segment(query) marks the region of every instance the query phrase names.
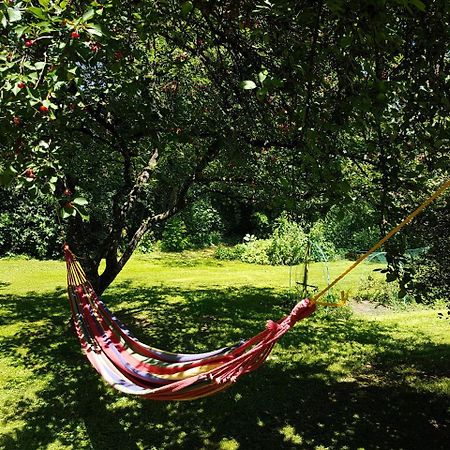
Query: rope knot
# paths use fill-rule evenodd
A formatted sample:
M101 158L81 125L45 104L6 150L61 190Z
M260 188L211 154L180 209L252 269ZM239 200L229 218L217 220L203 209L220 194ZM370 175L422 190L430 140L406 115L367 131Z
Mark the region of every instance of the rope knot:
M278 323L272 320L268 320L266 325L266 329L272 332L274 332L278 331L281 327L282 326Z
M288 317L289 317L290 321L290 325L294 325L298 320L303 318L307 316L315 310L315 305L310 299L306 298L301 301L296 305L294 307Z

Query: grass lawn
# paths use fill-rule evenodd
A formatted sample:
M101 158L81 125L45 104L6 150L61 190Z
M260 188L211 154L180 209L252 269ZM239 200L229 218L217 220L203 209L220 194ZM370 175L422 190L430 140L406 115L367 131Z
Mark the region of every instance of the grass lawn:
M78 343L68 324L69 310L65 295L65 263L2 259L0 266L0 449L163 449L176 448L199 449L270 449L293 448L318 449L449 449L450 438L450 323L438 318L436 311L416 308L409 311L374 314L370 310L351 314L349 310L320 311L291 330L281 341L263 367L218 396L192 402L161 403L127 397L106 386L82 356ZM200 351L218 347L252 335L263 328L268 318L276 319L288 312L294 301L288 294L289 270L284 267L270 267L218 261L203 252L180 255L135 256L104 296L106 302L139 338L158 347L176 351ZM354 291L374 266L365 264L342 283L342 288ZM311 269L311 283L321 285L325 282L322 265ZM330 264L331 276L337 275L349 263L344 261Z

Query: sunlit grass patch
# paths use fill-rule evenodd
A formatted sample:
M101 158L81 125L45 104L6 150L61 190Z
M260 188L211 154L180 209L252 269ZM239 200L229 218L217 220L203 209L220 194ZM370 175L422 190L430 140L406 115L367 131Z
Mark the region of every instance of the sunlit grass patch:
M123 449L218 448L431 448L445 448L447 442L450 359L450 336L448 322L439 319L435 310L417 308L402 312L385 311L381 316L367 311L352 315L349 308L338 310L322 309L313 316L301 322L282 339L265 365L255 373L245 377L222 395L194 402L160 403L124 396L107 387L82 356L79 345L69 325L69 310L64 289L65 269L63 262L45 262L8 259L0 262L0 448L119 448ZM257 266L234 261L215 264L207 254L136 256L104 295L105 301L142 341L173 351L202 351L228 344L253 335L264 328L268 319L278 319L288 312L296 300L288 293L289 271L286 267ZM321 284L323 273L321 267L312 268L311 282ZM349 264L342 260L331 267L335 275ZM177 258L185 258L185 263L177 265ZM361 271L373 270L373 266L364 266ZM346 279L345 290L353 287Z

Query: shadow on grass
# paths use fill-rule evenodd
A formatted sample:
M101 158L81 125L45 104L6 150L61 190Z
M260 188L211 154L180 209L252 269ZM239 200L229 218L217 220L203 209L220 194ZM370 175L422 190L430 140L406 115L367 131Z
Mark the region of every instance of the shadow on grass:
M0 281L0 290L3 289L4 289L10 285L10 283L8 282L4 282Z
M81 355L78 343L68 324L68 306L63 292L59 290L46 296L33 294L23 297L0 296L0 303L3 310L0 325L18 326L17 333L0 337L0 353L16 366L32 370L32 376L27 383L44 380L43 386L31 400L25 395L12 401L5 420L22 420L24 425L0 440L0 447L8 449L47 448L50 444L76 448L113 449L215 448L268 449L291 448L441 449L448 448L449 430L448 397L412 387L404 379L406 369L411 368L423 379L435 379L449 372L450 346L431 344L424 335L392 340L393 328L367 321L331 315L317 315L299 324L283 338L270 360L257 372L241 379L236 386L218 396L192 402L159 403L126 397L106 387ZM163 348L173 350L199 351L218 347L252 335L263 328L267 319L280 317L288 311L287 299L268 289L255 288L188 290L168 288L131 289L126 281L115 288L113 298L106 294L104 299L140 339Z

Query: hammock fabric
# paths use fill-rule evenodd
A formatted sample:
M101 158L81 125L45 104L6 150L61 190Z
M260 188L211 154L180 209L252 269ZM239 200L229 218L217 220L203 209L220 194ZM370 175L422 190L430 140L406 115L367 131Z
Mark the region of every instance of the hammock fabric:
M117 390L155 400L190 400L212 395L227 388L243 375L257 369L266 359L277 341L298 321L311 315L316 310L316 303L305 298L295 306L289 315L276 322L269 320L265 329L250 339L206 353L192 354L179 354L167 352L147 346L136 339L108 309L96 294L78 261L66 244L64 249L67 266L69 300L76 332L84 352L91 364L105 380Z

